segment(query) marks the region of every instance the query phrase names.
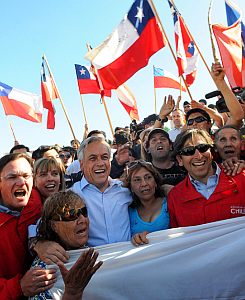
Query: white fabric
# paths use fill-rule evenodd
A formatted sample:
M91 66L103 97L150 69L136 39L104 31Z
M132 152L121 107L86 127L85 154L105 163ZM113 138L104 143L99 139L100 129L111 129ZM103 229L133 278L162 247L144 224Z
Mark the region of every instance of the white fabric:
M151 300L166 299L170 300L199 299L245 299L245 260L244 256L245 242L245 217L232 219L196 226L166 230L149 234L149 245L135 247L129 242L108 245L96 248L100 254L99 259L105 262L94 276L84 292L83 300L123 300L127 299L138 300L146 299ZM52 290L53 299L61 299L63 284L59 274L58 280ZM79 256L82 250L71 251L71 261L68 265L69 268Z

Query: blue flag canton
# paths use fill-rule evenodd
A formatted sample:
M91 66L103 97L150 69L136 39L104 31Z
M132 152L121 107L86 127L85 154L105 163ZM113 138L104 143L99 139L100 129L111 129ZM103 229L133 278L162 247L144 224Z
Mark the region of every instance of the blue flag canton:
M91 79L90 74L88 70L85 66L80 66L82 65L75 64L76 73L77 77L77 79Z
M147 0L136 0L133 4L128 13L127 18L130 21L137 31L140 36L142 32L143 31L147 24L150 19L155 17L155 16Z
M188 48L187 52L192 56L194 55L195 50L195 46L193 41L191 41L188 46Z
M163 69L159 68L155 68L154 66L154 76L164 76L164 72Z
M226 2L225 3L227 19L227 23L229 27L230 26L234 24L241 16L239 12L235 8L231 6ZM245 26L243 22L241 20L241 34L243 45L242 49L243 53L243 57L245 57Z
M0 96L8 96L12 89L13 88L1 82L0 83Z
M174 23L175 25L177 21L178 23L178 17L180 14L177 9L172 3L171 1L168 1L169 5L173 18Z

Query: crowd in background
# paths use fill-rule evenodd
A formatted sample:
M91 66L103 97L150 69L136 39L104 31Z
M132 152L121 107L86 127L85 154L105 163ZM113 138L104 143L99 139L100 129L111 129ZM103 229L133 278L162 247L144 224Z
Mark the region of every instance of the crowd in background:
M165 97L158 115L152 113L139 124L134 120L124 127L115 127L113 141L107 140L105 132L101 128L89 132L86 125L83 141L72 140L70 145L42 145L32 152L27 146L19 144L14 146L7 155L0 158L0 206L1 258L6 257L8 264L2 259L0 265L0 299L18 299L24 296L33 299L52 299L49 292L56 280L56 269L47 269L47 264L54 263L59 267L65 284L65 291L63 299L81 299L85 287L93 275L101 266L103 262L95 262L99 254L90 247L131 240L135 247L148 242L147 236L149 232L184 226L191 226L245 215L245 128L244 124L245 104L245 89L240 89L235 95L224 80L224 69L217 63L212 65L212 75L217 86L222 94L217 101L218 106L208 105L205 99L186 101L179 98L175 101L171 95ZM69 272L64 265L69 259L68 250L86 248L78 261Z

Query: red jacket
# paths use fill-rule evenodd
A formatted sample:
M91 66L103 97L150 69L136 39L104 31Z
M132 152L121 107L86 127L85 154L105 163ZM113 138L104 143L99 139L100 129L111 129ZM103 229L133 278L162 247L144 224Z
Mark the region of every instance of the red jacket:
M18 299L21 297L22 293L20 285L20 279L30 266L30 257L28 251L28 226L36 222L40 216L42 206L40 197L37 191L32 191L31 196L26 207L21 212L20 218L4 213L0 213L0 299Z
M170 227L180 227L196 225L232 218L245 215L245 170L241 173L233 177L226 175L222 169L221 171L218 184L215 190L209 199L204 198L200 193L198 193L190 181L189 176L186 176L186 178L171 190L168 196L168 208L170 216Z

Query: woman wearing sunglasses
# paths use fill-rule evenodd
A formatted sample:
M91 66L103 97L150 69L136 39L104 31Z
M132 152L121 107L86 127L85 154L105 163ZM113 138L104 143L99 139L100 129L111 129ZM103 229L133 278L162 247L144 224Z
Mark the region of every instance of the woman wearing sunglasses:
M86 248L86 244L88 239L88 235L89 221L87 213L87 209L82 199L78 195L71 191L62 191L53 194L45 201L40 222L38 226L38 233L37 237L38 241L53 241L61 245L66 250L70 250ZM65 292L62 299L81 299L83 290L92 276L102 264L102 261L95 264L98 256L98 253L91 249L83 253L78 261L68 273L65 267L62 263L58 263L65 285ZM49 290L44 289L37 295L29 299L53 299ZM38 266L45 269L47 266L38 256L34 261L32 267ZM77 276L80 273L81 277Z
M161 176L152 165L151 163L139 160L131 163L127 166L124 186L129 188L132 194L133 201L129 209L130 222L131 228L132 242L135 246L148 241L145 237L147 233L169 228L169 216L167 208L167 203L162 186L162 181Z

